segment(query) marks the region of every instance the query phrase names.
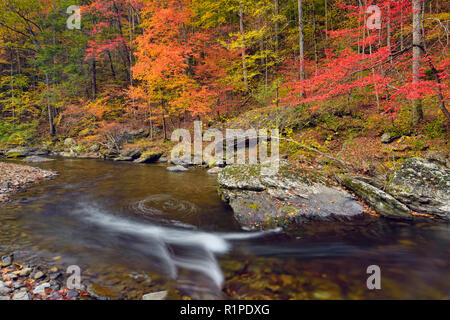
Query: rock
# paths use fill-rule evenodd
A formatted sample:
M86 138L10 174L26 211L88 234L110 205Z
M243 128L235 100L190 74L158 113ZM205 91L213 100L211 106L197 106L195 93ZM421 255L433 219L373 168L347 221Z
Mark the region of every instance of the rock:
M160 159L163 154L164 153L158 152L144 152L139 159L135 160L136 163L143 164L155 163L156 162Z
M38 271L34 274L33 278L37 280L45 276L45 275L42 271Z
M262 229L277 226L285 226L290 222L303 223L313 220L334 220L353 217L362 214L362 208L354 198L347 192L325 184L322 177L313 175L308 171L289 166L282 166L278 173L265 172L260 165L233 165L225 168L218 174L219 192L223 200L229 203L233 210L235 218L244 227L252 229Z
M77 144L75 140L72 138L68 138L64 140L64 146L68 148L75 146Z
M142 300L164 300L167 296L168 295L167 291L161 291L159 292L151 293L143 295Z
M10 299L10 297L8 296L0 296L0 301L9 301Z
M100 295L102 294L97 294L97 286L94 284L89 284L86 289L87 293L88 291L89 296L97 300L102 300L102 301L106 300L110 300L110 298Z
M184 172L188 171L188 169L180 165L173 167L169 167L168 166L167 171L175 173L178 172Z
M9 150L6 152L6 156L9 158L21 158L29 156L33 155L31 153L37 149L35 149L27 147L18 147Z
M31 156L26 158L22 161L25 162L36 163L47 162L54 161L54 159L45 158L38 156Z
M100 151L100 146L97 144L95 144L91 146L88 149L88 151L91 153L96 153Z
M78 292L73 290L69 290L66 295L66 297L71 298L76 298L80 295L79 294Z
M50 151L47 149L38 149L40 150L33 151L29 153L29 156L46 156L50 154Z
M5 276L9 278L14 281L18 279L18 275L17 275L13 273L7 273Z
M446 166L448 169L450 166L450 156L447 154L436 151L430 151L425 155L425 159L431 162L435 163L439 165Z
M410 158L404 162L401 168L396 171L393 176L386 189L387 192L416 212L430 214L448 220L450 219L450 169L444 167L420 158Z
M101 159L102 157L103 156L99 153L81 153L76 155L76 158L81 159Z
M2 256L1 259L1 266L4 267L10 266L13 263L14 255L10 254L12 255Z
M16 282L13 284L13 288L15 289L19 289L26 286L25 285L23 282Z
M396 219L402 219L411 220L413 217L411 211L408 207L397 200L389 194L368 183L361 180L354 176L345 176L338 179L345 186L356 193L362 199L373 208L379 214L386 217Z
M158 162L163 163L167 163L168 161L169 160L165 157L161 157L158 161Z
M381 142L384 144L389 144L400 138L401 138L401 134L389 132L387 132L383 134L381 138Z
M223 170L221 169L223 168L215 167L210 169L206 172L209 174L213 174L212 175L216 174L220 174L218 173Z
M124 158L130 158L133 160L135 160L141 157L142 153L142 149L138 148L139 149L136 149L124 151L121 153L121 157Z
M70 152L62 152L59 154L61 157L68 158L76 158L78 154L73 150L68 151Z
M26 277L30 275L32 271L32 269L30 268L23 268L21 271L20 269L19 276L24 277Z
M131 157L121 157L123 156L116 158L115 157L114 161L119 162L129 162L133 161L133 158Z
M11 293L12 291L13 290L9 288L4 286L0 286L0 295L7 295Z
M62 278L62 274L59 272L54 272L56 273L51 273L49 276L50 279L52 280L56 280L60 278L61 276Z
M43 283L39 285L34 288L33 293L33 294L37 294L45 292L45 289L50 287L50 284L48 283Z
M21 290L13 295L12 300L30 300L30 297L27 291L26 292L26 288L22 288Z

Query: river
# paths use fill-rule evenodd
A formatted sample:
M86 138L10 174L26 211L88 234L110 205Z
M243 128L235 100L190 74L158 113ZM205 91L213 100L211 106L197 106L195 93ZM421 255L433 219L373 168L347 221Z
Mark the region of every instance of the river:
M317 222L299 227L292 231L270 230L266 232L249 232L242 230L234 219L231 209L217 197L217 179L198 167L185 173L169 173L163 164L147 165L107 162L96 160L60 159L52 162L37 164L38 167L57 171L60 175L55 180L43 182L13 196L14 201L0 208L0 254L15 252L16 258L31 263L43 262L64 268L70 265L79 265L82 271L82 282L93 284L99 294L114 299L139 299L143 294L160 290L169 290L169 298L218 299L450 299L450 234L447 224L424 220L407 223L368 216L345 222ZM381 290L369 290L366 285L367 269L371 264L381 267Z

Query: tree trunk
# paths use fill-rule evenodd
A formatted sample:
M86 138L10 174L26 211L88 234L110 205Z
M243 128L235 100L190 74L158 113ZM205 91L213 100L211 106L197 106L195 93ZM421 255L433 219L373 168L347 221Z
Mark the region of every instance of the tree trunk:
M421 62L420 64L421 54L421 48L420 50L421 42L421 10L422 8L420 0L413 0L412 4L413 8L413 31L413 61L412 63L413 83L418 83L420 80L420 70ZM412 120L413 124L417 124L423 119L423 115L422 102L419 98L413 101L412 114Z
M240 29L240 33L242 37L242 61L243 75L243 79L246 91L248 91L248 80L246 62L246 53L245 34L243 16L243 11L242 4L240 1L239 6L239 11Z
M50 102L49 93L50 89L49 84L49 78L47 73L45 73L46 78L47 96L47 104L49 123L50 135L53 136L56 134L55 126L54 126L52 110Z
M275 52L278 53L279 43L279 34L278 36L279 30L279 24L278 20L279 10L279 0L274 0L274 14L276 18L275 17L275 22L274 26L275 30Z
M299 24L299 62L300 66L299 77L301 80L305 79L304 62L304 34L303 15L302 0L298 0L298 4Z
M94 100L96 97L97 90L96 75L96 62L95 57L93 57L92 62L92 95Z

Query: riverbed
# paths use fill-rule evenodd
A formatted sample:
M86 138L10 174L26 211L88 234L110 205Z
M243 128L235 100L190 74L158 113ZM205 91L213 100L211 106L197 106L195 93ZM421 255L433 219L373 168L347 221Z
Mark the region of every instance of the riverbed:
M15 252L18 259L32 263L40 262L65 267L78 264L82 271L82 282L96 286L99 295L114 299L140 299L145 293L168 290L170 299L190 298L201 299L450 299L450 236L448 224L425 220L404 223L366 215L350 221L319 222L301 226L291 231L272 230L265 232L249 232L242 230L234 219L232 210L218 198L216 177L208 174L202 168L194 168L184 173L170 173L163 164L145 165L74 159L58 159L52 162L36 164L39 168L57 171L60 175L51 181L45 181L11 197L12 202L0 207L0 254ZM369 290L366 285L367 267L377 264L381 270L381 290Z

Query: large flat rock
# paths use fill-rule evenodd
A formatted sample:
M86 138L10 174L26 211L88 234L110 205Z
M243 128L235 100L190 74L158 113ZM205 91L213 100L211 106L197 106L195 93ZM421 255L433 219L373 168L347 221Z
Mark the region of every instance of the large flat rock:
M227 167L218 174L219 192L223 200L229 203L233 210L236 219L243 226L253 229L262 229L277 226L286 226L293 222L298 223L303 223L313 220L334 220L347 219L362 214L363 209L350 194L333 186L326 185L321 177L291 166L282 166L277 174L265 174L259 165L236 165Z
M435 163L419 158L412 158L405 161L401 168L395 172L391 180L386 189L390 194L416 212L430 214L448 220L450 219L450 169Z

